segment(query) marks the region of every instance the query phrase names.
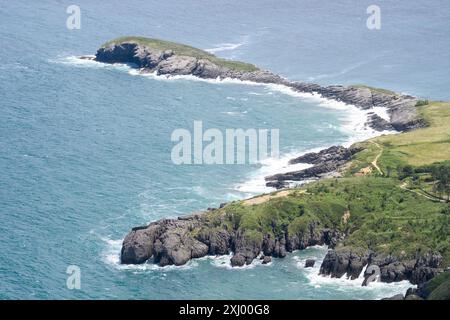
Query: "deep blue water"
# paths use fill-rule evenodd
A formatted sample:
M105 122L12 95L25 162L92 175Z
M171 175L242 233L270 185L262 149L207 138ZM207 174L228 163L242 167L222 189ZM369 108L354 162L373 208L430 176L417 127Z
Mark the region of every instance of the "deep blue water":
M371 1L221 1L126 1L111 1L102 4L92 1L76 1L81 9L81 30L66 29L66 8L72 1L0 1L0 196L0 298L40 299L51 298L140 298L159 299L202 298L321 299L378 298L406 290L408 284L386 285L362 288L356 282L318 278L317 269L305 270L302 263L306 257L323 257L326 248L311 248L265 266L257 265L241 270L227 268L226 257L194 261L181 268L160 268L150 265L137 267L119 266L118 261L121 240L131 227L164 217L173 217L264 191L262 177L283 165L283 161L271 161L264 165L196 165L175 166L171 161L171 132L178 128L192 129L194 120L202 120L206 128L280 128L280 150L285 160L289 154L363 138L369 134L355 129L361 119L359 115L333 104L326 105L316 100L289 95L272 87L182 80L168 80L132 75L127 67L78 62L74 56L94 53L99 45L112 38L125 35L138 35L168 39L215 51L218 56L247 61L295 80L313 81L322 84L340 83L344 84L363 83L409 93L432 99L450 99L450 36L450 3L446 1L378 1L382 11L382 28L378 32L366 29L366 9ZM68 290L66 269L71 264L81 268L81 290Z

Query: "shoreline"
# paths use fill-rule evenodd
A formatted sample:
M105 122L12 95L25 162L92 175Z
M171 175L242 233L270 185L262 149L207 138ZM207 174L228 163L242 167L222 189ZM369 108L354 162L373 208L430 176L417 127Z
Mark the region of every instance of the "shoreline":
M285 84L262 83L248 80L244 80L232 78L226 78L206 79L191 75L159 75L155 72L150 72L144 68L137 68L124 63L114 63L119 69L125 67L129 68L127 71L130 75L148 77L158 81L198 81L213 84L231 84L263 87L276 92L296 98L317 103L317 107L326 109L341 110L346 113L345 117L350 124L341 124L339 130L348 133L348 138L345 142L337 143L333 143L326 146L315 147L301 151L293 151L283 155L276 159L272 158L267 159L265 162L278 162L276 166L282 166L282 170L273 170L263 173L251 175L246 181L237 183L233 186L235 190L246 194L252 197L256 196L261 193L266 193L275 191L280 189L272 187L266 186L265 177L300 171L314 166L307 163L298 163L305 168L295 169L293 164L289 164L290 160L304 155L310 153L318 153L334 146L342 146L347 148L356 143L364 142L370 139L384 135L400 134L403 131L389 130L380 131L370 127L369 123L372 109L364 110L354 104L350 104L330 98L321 96L320 94L313 92L300 92L296 91L291 87ZM312 181L320 180L322 178L313 178L296 181L290 181L289 187L304 185ZM75 58L81 61L90 61L105 65L111 65L107 63L96 61L94 55L90 56L87 55ZM253 188L259 188L252 191L249 187L252 181L259 180L261 185L254 185ZM384 113L388 114L388 107L376 106L374 108L382 109ZM271 166L261 163L262 167L257 169L256 172Z
M120 260L121 264L141 264L152 258L155 263L161 266L173 265L180 266L191 260L207 256L233 254L230 260L232 267L250 265L262 252L265 263L272 261L270 257L283 258L287 253L317 245L327 245L330 249L321 265L319 274L339 278L345 275L353 280L363 276L366 282L370 275L362 271L366 265L373 264L382 267L381 282L396 282L407 279L415 284L424 283L439 273L442 256L438 253L422 254L412 260L408 260L363 248L335 247L351 236L341 226L315 220L328 218L320 216L319 211L313 214L313 218L308 216L302 217L303 211L298 212L300 216L289 221L302 221L295 231L291 230L292 225L285 225L281 230L272 223L272 231L264 231L240 226L242 217L252 219L245 214L245 201L234 201L206 211L172 219L162 219L140 227L133 228L123 241ZM326 102L357 109L369 119L362 126L371 128L378 133L362 139L350 138L349 144L356 141L366 141L393 130L400 133L429 126L419 111L421 100L412 96L399 94L387 90L358 85L345 87L339 85L324 87L317 84L294 82L248 64L221 59L194 48L159 40L129 37L108 42L97 51L95 61L112 64L119 63L134 64L133 74L149 74L154 77L162 76L169 80L188 77L195 80L228 82L267 86L292 95L320 99ZM334 172L352 160L353 155L365 149L357 146L348 148L335 146L315 153L306 153L294 159L298 163L312 163L316 166L274 177L279 181L295 180L300 181L310 177L327 178L320 174ZM335 202L339 209L345 226L351 212ZM389 180L375 181L380 187L398 188L394 181ZM300 197L290 201L314 201L314 196L304 200ZM272 184L278 188L288 186ZM362 182L372 181L377 178L371 178ZM322 194L319 188L314 194ZM350 180L342 179L344 185ZM190 52L186 56L179 52ZM296 193L300 189L289 189ZM153 48L156 42L158 49Z

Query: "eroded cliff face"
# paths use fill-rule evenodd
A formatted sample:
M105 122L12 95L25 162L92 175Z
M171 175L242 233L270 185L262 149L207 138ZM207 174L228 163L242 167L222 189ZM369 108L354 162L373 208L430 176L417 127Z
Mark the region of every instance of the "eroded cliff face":
M331 249L321 265L321 274L336 277L346 276L353 279L358 278L366 265L377 265L380 269L382 281L389 282L407 279L414 283L423 283L442 270L439 268L442 258L437 254L429 254L407 259L384 255L368 250L345 249L340 246L345 236L338 228L326 228L318 221L311 221L300 231L289 233L289 225L275 231L255 235L216 220L211 220L209 213L200 213L176 219L165 219L154 222L147 226L134 228L124 239L121 254L121 262L125 264L139 264L151 260L161 266L170 265L183 265L191 259L198 258L208 255L224 255L232 253L231 266L242 266L261 256L266 263L270 261L270 257L283 258L287 253L314 245L328 245ZM95 60L106 63L128 63L144 72L153 72L159 75L191 75L206 79L230 78L260 83L281 84L299 92L317 94L323 97L354 105L367 111L375 107L383 107L387 109L389 120L383 119L374 113L369 114L367 125L379 131L388 130L406 131L425 126L425 121L419 117L416 98L363 87L326 86L290 81L268 71L257 69L249 71L236 69L225 64L220 65L209 59L177 54L170 50L157 50L132 42L123 42L98 49ZM357 150L340 147L333 147L318 153L312 153L292 160L293 163L302 162L314 164L314 167L301 171L267 177L267 184L277 187L284 187L287 180L300 180L312 177L323 178L326 174L333 172L348 161ZM365 280L370 274L364 274Z
M379 270L379 279L383 282L393 282L408 280L415 284L424 283L443 271L441 267L442 258L440 254L426 254L414 257L402 258L361 249L342 247L341 244L345 237L343 233L333 229L325 228L317 221L311 221L304 230L297 233L290 234L287 227L277 237L272 233L264 234L262 238L249 236L243 229L229 229L226 224L216 227L205 212L176 219L165 219L154 222L147 226L134 228L124 239L121 254L121 264L140 264L149 260L161 266L172 265L180 266L186 264L189 260L210 255L227 255L232 253L231 266L238 267L250 264L259 257L269 261L269 257L284 258L290 251L301 250L314 245L327 245L331 248L325 257L320 268L320 274L337 278L346 277L353 280L363 276L362 285L366 285L369 277L373 272L371 268L367 268L366 272L362 275L363 270L370 266L377 266Z
M276 236L272 233L263 234L262 237L254 237L240 228L229 228L227 224L216 226L217 222L213 222L205 212L175 219L165 219L154 222L147 226L134 228L124 239L121 254L121 262L125 264L140 264L152 258L154 262L161 266L170 265L183 265L191 259L198 258L208 255L226 255L232 252L231 265L236 266L242 266L250 263L260 255L284 258L287 253L314 245L327 245L334 246L342 236L336 231L325 228L317 221L309 223L306 229L290 235L286 227Z
M317 94L323 97L353 105L365 110L369 110L374 107L385 107L389 115L389 120L384 119L374 113L370 114L367 125L378 131L389 130L405 131L415 129L426 125L425 121L419 117L418 110L416 104L418 100L413 96L397 94L361 86L351 86L347 87L338 85L324 87L314 84L291 81L265 70L257 69L250 71L240 70L231 66L221 65L207 58L197 58L193 56L179 55L170 50L156 50L131 41L114 44L98 49L95 60L106 63L127 63L141 69L142 72L154 72L158 75L191 75L206 79L229 78L260 83L285 85L298 92Z
M419 255L415 257L401 258L392 255L379 253L369 250L360 250L342 247L341 248L330 250L325 257L320 269L321 274L339 278L343 276L353 279L359 278L364 267L368 267L364 275L363 285L367 285L368 277L376 272L374 268L368 268L375 265L380 272L376 274L382 282L395 282L404 280L408 280L414 284L418 284L423 283L431 279L439 273L444 271L440 266L442 262L442 257L439 253Z

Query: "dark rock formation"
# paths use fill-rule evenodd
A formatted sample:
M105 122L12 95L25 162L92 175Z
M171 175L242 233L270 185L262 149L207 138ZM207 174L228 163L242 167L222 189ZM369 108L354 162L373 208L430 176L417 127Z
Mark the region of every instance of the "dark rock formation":
M368 266L364 275L363 285L367 285L369 276L376 274L375 269L379 271L378 275L381 282L395 282L404 280L408 280L415 284L426 282L438 273L442 271L439 267L443 258L438 254L428 254L411 259L401 259L392 255L379 254L369 250L362 252L359 250L355 252L347 248L341 248L329 251L323 261L319 272L324 275L329 275L332 277L341 277L345 275L353 279L358 278L365 266Z
M366 125L378 131L384 131L388 130L389 131L395 130L393 125L388 121L382 118L378 115L374 113L369 113L368 118Z
M311 179L318 179L333 176L339 176L338 170L347 163L351 159L352 155L362 150L360 147L354 147L346 148L342 146L333 146L329 148L316 153L309 153L291 160L290 159L290 164L303 163L314 164L314 166L302 170L285 173L277 174L265 177L266 182L266 186L273 187L279 189L288 186L288 181L299 181Z
M267 264L271 262L272 260L273 259L269 256L264 256L262 262L262 264Z
M315 259L308 259L305 262L305 266L303 267L307 268L312 267L315 265Z
M161 266L170 265L183 265L191 259L198 258L208 255L225 255L232 251L231 266L242 266L249 264L262 253L267 264L270 257L284 258L288 252L305 248L312 245L321 245L326 244L332 246L342 237L338 232L322 227L319 222L313 221L308 224L306 229L292 234L288 234L286 225L284 231L276 237L271 233L264 234L261 239L257 236L253 236L240 229L228 230L226 223L216 227L216 222L210 221L207 214L201 213L175 219L165 219L154 222L145 227L134 228L124 239L121 254L121 262L125 264L141 264L152 258L154 262Z

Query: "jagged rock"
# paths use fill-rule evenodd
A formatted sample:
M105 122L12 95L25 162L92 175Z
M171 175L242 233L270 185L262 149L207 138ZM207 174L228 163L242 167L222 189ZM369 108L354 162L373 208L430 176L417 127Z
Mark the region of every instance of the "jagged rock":
M331 275L331 277L335 277L339 278L345 275L352 279L358 278L361 273L363 268L368 262L369 252L361 253L353 252L346 248L338 250L329 250L322 263L320 270L320 274L327 275Z
M144 262L152 256L153 252L153 245L156 238L161 232L161 228L158 224L154 224L147 227L141 227L133 228L131 232L126 236L123 242L121 252L121 263L126 264L139 264Z
M240 256L236 258L239 263L241 262L241 257L244 257L246 265L251 264L254 259L258 256L261 251L262 247L262 240L255 239L245 234L245 232L238 230L235 235L231 240L232 244L231 245L233 249L232 251L236 254L233 257Z
M281 181L275 180L277 181L268 181L266 184L267 187L271 187L277 189L277 190L287 188L289 185L289 183L285 181Z
M381 300L404 300L404 298L403 294L397 294L393 296L388 298L384 298Z
M216 229L209 229L201 231L197 237L198 239L209 247L208 253L211 255L223 255L228 254L230 246L231 236L227 230L214 228Z
M246 263L246 257L243 255L239 253L233 256L230 261L231 262L231 266L236 267L241 267L245 265Z
M320 274L327 275L334 277L341 277L346 275L352 279L358 278L365 265L379 267L379 277L381 282L395 282L404 280L408 280L415 284L419 284L430 279L440 272L439 266L443 258L438 254L427 254L411 260L400 259L391 255L379 254L369 251L362 253L356 253L345 247L337 250L330 250L325 257L320 269ZM367 285L369 277L373 273L368 271L368 267L364 276L363 285Z
M262 264L267 264L271 262L272 260L273 259L269 256L264 256L262 262Z
M366 125L378 131L383 131L387 130L389 131L394 130L394 128L392 124L388 121L380 117L379 115L372 113L373 114L369 114L368 119L366 123Z
M418 116L419 112L416 107L417 99L407 95L401 95L361 86L354 86L346 87L338 85L323 87L316 84L290 81L268 71L259 69L248 71L237 70L226 66L217 64L208 58L178 55L171 50L158 50L146 46L134 40L130 39L119 43L114 43L98 49L94 60L107 63L125 63L134 65L140 68L144 68L143 72L151 72L155 71L159 74L170 75L193 75L204 79L231 78L260 83L279 84L287 86L297 92L315 93L327 98L353 105L363 109L370 109L375 106L386 107L390 116L390 120L386 121L373 114L367 123L376 130L384 130L392 128L399 131L404 131L426 126L426 122Z
M332 147L322 150L319 152L312 152L296 158L289 161L290 164L303 163L314 164L318 164L324 162L330 161L349 160L353 154L351 149L340 146L332 146Z
M305 163L314 164L314 166L312 167L297 171L283 173L265 177L266 182L266 186L278 189L285 187L287 185L287 181L297 181L322 178L338 171L340 167L346 164L351 159L352 155L362 150L361 147L354 146L350 148L346 148L341 146L333 146L318 152L308 153L289 161L290 164Z
M303 267L307 268L312 267L315 265L315 259L308 259L305 262L305 266Z

